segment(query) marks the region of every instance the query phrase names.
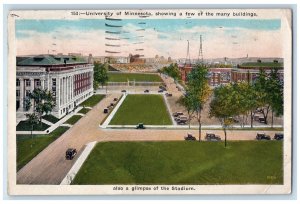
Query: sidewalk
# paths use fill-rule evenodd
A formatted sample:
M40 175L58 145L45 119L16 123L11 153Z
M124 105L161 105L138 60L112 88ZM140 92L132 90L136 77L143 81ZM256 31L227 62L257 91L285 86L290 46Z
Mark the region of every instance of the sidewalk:
M117 111L124 101L127 95L126 92L121 99L117 104L115 107L106 119L102 125L99 126L102 128L106 128L114 116Z

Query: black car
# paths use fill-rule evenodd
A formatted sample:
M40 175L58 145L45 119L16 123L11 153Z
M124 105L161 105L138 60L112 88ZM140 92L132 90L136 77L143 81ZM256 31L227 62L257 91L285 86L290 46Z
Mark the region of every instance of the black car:
M183 115L183 112L176 112L172 114L174 115L172 116L177 117Z
M118 101L118 98L114 98L114 101Z
M144 127L143 123L139 123L136 127L136 129L145 129L145 125Z
M108 113L108 109L106 107L103 112L103 113L107 114Z
M67 148L66 155L67 156L65 156L67 160L72 160L75 156L77 154L77 150L73 148L69 148L68 150Z
M121 92L126 93L126 90L122 90Z
M165 90L162 89L158 90L158 93L163 93L164 91Z
M159 89L166 91L166 87L164 86L159 86Z
M149 93L149 90L148 89L143 92L145 93Z
M184 139L187 141L196 141L196 139L193 135L192 137L192 134L188 133L186 137L185 135Z
M275 133L274 138L272 139L277 140L283 140L284 136L284 134L282 133Z
M270 136L265 134L266 133L257 133L256 138L256 140L269 140L272 138Z
M212 133L206 133L205 139L208 141L221 141L221 140L220 136L216 135Z

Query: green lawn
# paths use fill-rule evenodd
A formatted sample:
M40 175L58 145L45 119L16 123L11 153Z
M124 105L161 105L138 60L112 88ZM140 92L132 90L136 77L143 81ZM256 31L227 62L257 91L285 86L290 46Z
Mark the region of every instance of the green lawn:
M83 106L92 107L99 103L105 96L106 95L102 95L96 94L92 96L80 104L80 106Z
M16 131L31 131L32 126L31 125L27 120L25 121L20 121L19 123L16 127ZM33 127L33 131L43 131L50 127L50 126L42 122L41 123L35 124Z
M283 145L282 141L230 141L228 147L224 148L224 142L207 142L176 141L172 142L106 142L97 144L74 179L73 184L158 184L283 184Z
M82 108L78 113L79 113L85 114L90 111L90 109L86 108Z
M148 74L130 73L110 73L108 74L109 80L109 82L127 82L128 80L130 81L143 82L162 82L162 80L159 75L155 74Z
M33 135L33 140L31 136L32 135L17 135L17 170L21 169L24 166L38 154L44 149L51 143L59 137L70 128L68 127L58 127L58 128L54 130L54 131L47 135Z
M143 123L147 125L171 125L172 122L163 98L161 95L153 95L141 94L139 95L128 95L112 119L109 125L135 125L139 123Z
M67 120L64 124L68 124L73 125L79 120L83 117L79 115L73 115L72 117Z
M43 116L42 117L42 118L54 124L59 121L59 119L52 115L45 115Z

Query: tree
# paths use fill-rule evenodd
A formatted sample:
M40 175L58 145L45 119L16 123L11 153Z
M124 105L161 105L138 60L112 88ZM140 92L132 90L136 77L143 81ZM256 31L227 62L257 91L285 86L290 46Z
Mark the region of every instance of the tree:
M273 127L274 118L274 114L275 112L276 116L280 116L283 115L283 84L280 80L279 78L278 69L272 69L270 75L270 76L267 82L267 91L268 95L269 103L271 107L272 112L272 116L271 127Z
M29 95L29 98L34 100L34 113L37 113L40 123L42 119L42 116L45 112L47 115L50 111L51 112L55 105L55 100L51 92L46 90L44 90L37 88L38 89L34 89Z
M253 88L250 83L244 82L240 82L230 85L232 89L233 101L233 102L236 107L236 116L238 120L240 125L242 128L247 124L248 120L248 116L254 108L255 111L257 107L257 106L254 89ZM251 124L252 124L254 116L254 113L253 115L251 114L250 116L252 121Z
M103 64L99 63L100 62L95 62L94 65L94 80L93 85L94 89L97 89L101 83L102 87L105 85L108 80L108 65L107 63Z
M31 126L31 137L33 142L33 136L32 132L34 128L34 125L38 124L39 120L38 119L38 115L37 117L36 113L29 113L24 115L26 116L26 117ZM32 148L32 143L31 146Z
M190 129L190 123L195 110L195 105L196 105L195 103L196 99L194 95L187 90L186 93L177 100L177 103L184 107L185 107L185 108L188 113L188 117L189 127Z
M268 91L268 77L266 73L263 69L260 69L259 75L257 79L254 83L254 87L256 92L256 96L257 102L258 107L261 107L264 119L264 123L267 124L268 124L267 118L270 110L270 100Z
M175 63L170 64L168 67L163 67L161 71L160 72L165 74L171 77L175 80L181 79L180 78L180 71L177 64Z
M233 123L232 119L236 112L238 108L234 104L233 106L234 96L235 94L232 93L232 85L230 84L228 85L222 85L214 89L213 98L211 102L210 103L210 114L209 112L210 117L213 117L218 118L221 124L225 137L225 148L227 145L227 129L231 127Z
M206 101L207 101L211 93L211 90L208 83L208 72L207 68L203 65L202 64L198 64L195 68L194 67L188 75L187 88L187 90L192 94L190 94L193 106L195 112L199 127L198 129L199 131L199 141L201 141L201 136L202 122L201 117L202 119L202 111Z

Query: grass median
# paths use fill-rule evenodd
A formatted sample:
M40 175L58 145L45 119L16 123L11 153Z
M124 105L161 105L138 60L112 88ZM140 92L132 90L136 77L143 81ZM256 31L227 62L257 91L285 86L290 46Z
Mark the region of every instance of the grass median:
M92 107L98 104L105 96L105 95L96 94L92 96L80 104L80 106Z
M72 117L67 120L64 124L68 124L73 125L79 120L83 117L80 115L73 115Z
M232 141L226 149L222 142L196 142L178 141L176 142L112 142L98 143L95 147L74 179L72 184L89 184L93 185L100 184L106 185L115 184L201 184L283 184L283 141Z
M54 130L54 131L47 135L33 135L31 138L31 135L18 135L16 136L17 140L17 170L21 169L24 166L38 154L43 150L50 144L58 138L70 128L68 127L59 127Z
M143 94L137 95L128 95L112 119L109 125L135 125L139 123L143 123L146 125L173 125L165 103L163 98L161 95Z

